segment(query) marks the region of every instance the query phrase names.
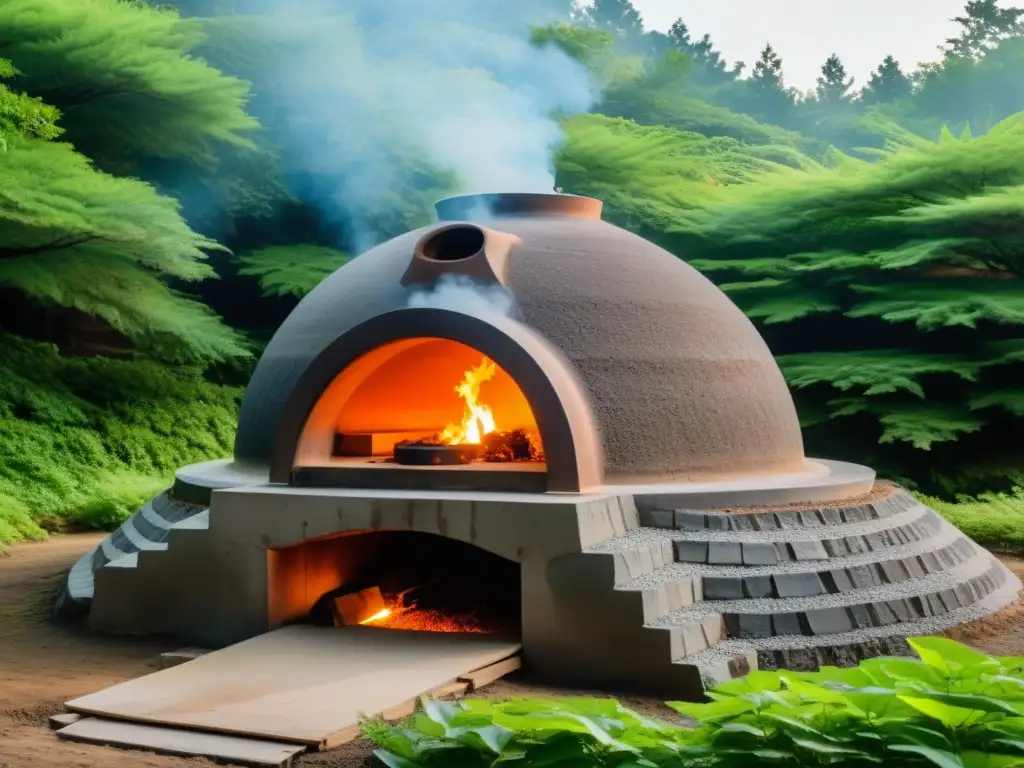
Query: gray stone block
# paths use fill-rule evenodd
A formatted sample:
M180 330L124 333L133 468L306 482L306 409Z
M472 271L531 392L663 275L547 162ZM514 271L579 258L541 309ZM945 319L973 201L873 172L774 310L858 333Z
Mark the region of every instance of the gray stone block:
M875 569L872 565L861 565L857 566L852 566L847 570L854 584L857 589L869 589L881 585L882 581Z
M724 624L726 635L731 638L735 638L739 637L739 618L737 614L723 614L722 619Z
M779 559L774 546L769 543L744 543L742 546L742 559L744 564L749 565L774 565L778 563Z
M930 594L924 597L927 603L932 616L941 616L948 612L948 610L937 594Z
M712 531L729 531L729 521L728 516L724 513L708 513L706 517L707 528Z
M752 516L755 530L765 531L778 529L778 523L773 513L757 513Z
M779 542L774 544L774 546L779 562L790 562L795 559L787 543Z
M885 601L868 604L868 611L873 615L873 620L876 626L883 626L893 624L898 622L898 617L887 604Z
M939 597L946 607L948 611L953 611L960 607L960 603L956 595L952 589L948 589L939 593Z
M706 576L703 580L704 600L731 600L744 598L743 581L737 578L719 577L714 577Z
M836 607L807 611L805 616L812 633L818 635L836 634L853 630L853 623L850 616L845 608Z
M885 549L889 546L885 534L882 532L867 533L862 537L867 545L868 549L873 552L877 552Z
M810 597L826 593L824 586L816 573L793 573L791 574L777 574L772 577L775 587L776 594L781 598L798 597Z
M772 615L773 635L803 635L804 631L801 625L798 614L794 613L785 613Z
M666 510L645 510L639 512L640 523L642 527L648 527L666 529L671 529L675 527L674 520L674 512Z
M867 544L862 536L853 536L849 537L845 537L844 542L849 550L853 554L861 554L867 552L868 550Z
M912 579L921 578L925 575L924 570L921 565L919 559L916 557L912 556L901 559L903 565Z
M786 530L796 530L802 528L803 526L798 513L791 511L776 512L775 516L780 528Z
M681 509L674 510L674 527L680 530L689 531L703 531L706 527L707 517L703 512Z
M944 569L935 552L925 552L920 555L919 558L926 573L930 574Z
M845 543L842 539L827 539L823 540L823 544L829 556L833 558L840 557L847 557L850 553Z
M754 529L752 520L750 515L742 514L735 514L730 516L730 524L731 530L740 531L753 531Z
M903 582L909 579L910 575L907 570L903 565L901 561L896 560L894 561L885 561L878 563L881 569L887 582L891 584L895 584Z
M806 527L812 527L821 526L823 523L816 510L803 510L798 513L802 524Z
M905 600L896 599L896 600L887 601L888 606L901 622L907 622L911 620L912 616L909 608L907 605Z
M834 569L829 573L839 592L848 592L855 589L855 585L847 570L843 569Z
M770 637L772 634L771 616L762 614L739 614L739 637L744 638L759 638Z
M864 604L851 605L848 609L855 626L861 629L873 627L875 624L870 613Z
M840 524L843 522L841 513L839 509L834 507L832 508L826 508L818 510L818 513L826 524Z
M849 523L865 522L870 516L863 507L859 506L854 507L846 507L841 509L841 512L844 522Z
M829 556L821 541L800 541L789 543L797 561L827 560Z
M676 562L701 563L708 563L708 542L701 542L681 540L675 540L673 544Z
M747 598L768 598L773 597L774 593L772 581L770 577L766 576L758 577L747 577L743 579L743 590Z
M734 542L723 542L713 541L709 543L707 563L715 565L742 565L742 553L741 544Z

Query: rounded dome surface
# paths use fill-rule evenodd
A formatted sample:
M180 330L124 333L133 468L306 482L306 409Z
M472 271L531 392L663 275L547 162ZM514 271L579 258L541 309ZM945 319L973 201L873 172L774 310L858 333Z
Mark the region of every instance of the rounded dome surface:
M604 453L606 481L613 483L699 479L803 470L803 442L792 397L771 353L752 323L712 282L672 254L635 235L601 220L553 216L489 218L480 225L520 239L510 252L504 282L517 301L519 318L566 355L589 397ZM245 394L235 445L235 460L248 464L269 464L282 411L295 383L314 359L338 337L372 316L406 307L413 288L401 284L418 242L438 225L428 226L381 244L343 266L307 295L277 331L260 361Z

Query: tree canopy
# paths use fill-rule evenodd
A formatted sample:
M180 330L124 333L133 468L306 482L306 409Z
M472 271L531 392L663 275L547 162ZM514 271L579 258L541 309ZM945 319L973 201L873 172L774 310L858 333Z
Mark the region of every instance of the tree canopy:
M862 82L853 79L840 49L821 63L816 87L801 93L792 86L786 50L768 39L752 63L729 61L714 39L682 17L663 30L650 30L632 0L524 0L514 3L335 0L299 5L276 0L8 0L0 6L0 439L9 449L0 478L0 541L36 533L53 515L106 521L179 463L229 451L232 413L258 347L302 297L329 274L376 243L433 220L432 202L446 194L496 188L559 190L602 198L608 220L650 239L707 273L758 324L794 391L810 452L872 464L884 473L946 499L1024 485L1024 453L1017 447L1024 418L1024 288L1024 11L992 0L968 0L949 40L936 40L936 60L921 65L888 54Z

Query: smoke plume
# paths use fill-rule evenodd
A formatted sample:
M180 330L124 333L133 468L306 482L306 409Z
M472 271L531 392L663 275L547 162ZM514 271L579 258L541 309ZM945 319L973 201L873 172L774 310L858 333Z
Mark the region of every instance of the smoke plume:
M453 310L478 317L485 317L489 314L496 313L514 318L518 309L513 295L501 287L493 285L485 285L461 275L445 275L429 288L421 288L413 290L406 305L410 308L432 308Z
M586 69L556 48L535 48L529 41L530 26L547 23L567 10L572 0L333 0L313 4L291 0L265 0L272 5L274 34L280 41L272 60L262 63L274 86L255 96L258 116L283 138L282 156L292 192L346 229L346 239L359 250L410 227L410 209L426 210L439 192L551 192L554 184L553 155L562 135L553 114L586 111L594 100ZM453 183L441 191L429 182L435 172L417 172L417 162L453 174Z

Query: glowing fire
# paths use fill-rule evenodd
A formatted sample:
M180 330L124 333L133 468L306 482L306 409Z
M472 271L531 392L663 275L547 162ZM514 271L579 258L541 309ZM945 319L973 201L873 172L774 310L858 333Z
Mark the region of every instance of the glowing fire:
M389 606L359 623L363 625L371 625L400 630L410 630L449 633L486 633L487 631L472 614L447 614L433 610L418 609L416 605L405 606L396 601Z
M484 436L496 430L495 420L491 408L478 402L480 386L494 376L496 369L495 363L485 357L477 367L465 372L463 381L454 389L465 403L465 408L462 422L449 424L438 437L439 441L449 445L472 444L480 444Z
M360 624L365 625L381 621L391 616L392 611L388 608L384 608L373 615L359 622Z

